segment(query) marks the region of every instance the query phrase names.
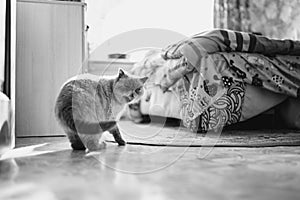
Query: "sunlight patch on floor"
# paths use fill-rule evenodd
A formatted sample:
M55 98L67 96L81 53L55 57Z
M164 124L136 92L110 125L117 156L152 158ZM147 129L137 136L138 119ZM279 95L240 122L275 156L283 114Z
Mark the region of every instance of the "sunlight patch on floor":
M0 161L3 160L7 159L16 158L32 156L40 155L48 153L51 153L55 151L51 151L47 150L47 151L42 150L38 150L38 148L43 147L49 144L50 143L41 143L41 144L26 146L27 147L22 147L14 149L11 150L5 153L0 157Z

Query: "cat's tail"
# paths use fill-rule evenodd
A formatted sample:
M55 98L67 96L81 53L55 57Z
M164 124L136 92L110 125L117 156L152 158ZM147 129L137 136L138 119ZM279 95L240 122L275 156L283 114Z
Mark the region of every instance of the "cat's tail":
M88 135L92 136L93 135L97 135L116 126L116 121L97 122L93 123L84 121L80 121L76 120L77 121L73 122L71 126L73 130L66 131L66 133L68 137L71 144L71 147L75 150L85 150L87 146L84 143L82 139L79 135L84 135L88 136ZM99 141L94 141L97 142Z
M77 132L85 134L95 134L103 132L112 128L116 125L116 121L111 121L95 122L91 122L75 120L74 122L75 126Z
M75 150L84 150L86 149L86 145L82 142L82 137L81 139L78 133L82 133L81 136L84 135L89 136L87 135L93 136L91 135L96 135L112 128L116 125L116 121L111 121L95 123L91 123L82 121L77 121L70 127L73 127L73 130L69 129L65 130L66 133L71 144L71 147ZM99 141L95 141L96 144Z
M77 148L81 148L81 144L77 143L80 141L85 147L86 148L91 151L100 149L103 147L103 143L99 141L101 141L102 133L107 130L113 135L116 141L119 145L124 145L125 143L120 134L119 131L114 130L117 129L116 121L94 122L93 123L84 121L79 121L75 120L75 126L77 131L77 135L78 139L76 141L72 142L71 141L72 145L71 145L73 149Z

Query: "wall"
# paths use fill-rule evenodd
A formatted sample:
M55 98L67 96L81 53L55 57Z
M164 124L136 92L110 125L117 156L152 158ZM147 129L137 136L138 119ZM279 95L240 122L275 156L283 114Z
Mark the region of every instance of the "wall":
M275 38L279 38L284 39L282 38L296 39L300 40L300 0L251 0L250 3L251 28L253 32L260 32L264 35Z
M84 0L87 4L86 22L89 27L88 36L88 41L92 51L98 47L98 46L112 37L120 34L126 32L138 29L149 28L166 29L187 36L204 31L213 27L213 0L190 0L188 1L180 0L105 0ZM158 40L160 38L153 38L152 40Z

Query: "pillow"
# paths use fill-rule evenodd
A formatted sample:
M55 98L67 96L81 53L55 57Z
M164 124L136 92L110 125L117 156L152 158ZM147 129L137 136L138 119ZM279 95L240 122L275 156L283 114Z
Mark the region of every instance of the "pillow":
M286 98L286 96L281 94L275 93L262 88L257 87L252 85L246 84L245 87L245 92L244 101L242 107L242 112L240 121L244 121L251 118L256 116L268 110L284 101Z
M148 94L143 95L141 99L141 113L144 114L159 116L174 118L178 118L179 120L181 117L180 112L180 108L181 102L180 104L179 96L177 96L175 92L171 91L165 92L158 86L154 86L156 87L149 88L147 91Z

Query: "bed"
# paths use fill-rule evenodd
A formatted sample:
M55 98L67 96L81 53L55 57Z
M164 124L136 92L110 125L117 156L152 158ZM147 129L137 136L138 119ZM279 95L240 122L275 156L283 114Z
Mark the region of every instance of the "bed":
M130 73L136 75L149 77L144 94L140 101L129 106L127 114L128 118L136 122L142 121L142 115L155 115L180 119L185 127L194 132L206 132L210 130L216 130L226 126L247 120L279 104L285 105L281 112L290 123L292 128L300 128L300 41L284 40L277 40L249 33L228 30L216 29L192 36L169 46L164 49L149 51L143 60L135 64Z

